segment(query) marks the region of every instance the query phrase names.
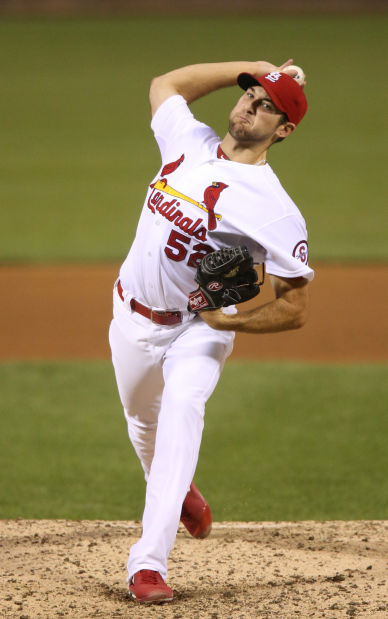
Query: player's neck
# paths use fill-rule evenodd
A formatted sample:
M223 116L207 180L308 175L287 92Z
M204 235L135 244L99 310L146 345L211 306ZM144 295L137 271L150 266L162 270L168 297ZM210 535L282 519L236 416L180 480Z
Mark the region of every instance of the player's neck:
M239 143L228 133L222 141L220 145L222 150L229 159L236 162L254 165L264 165L266 161L267 150L268 146L264 144L251 144L245 143L243 144Z

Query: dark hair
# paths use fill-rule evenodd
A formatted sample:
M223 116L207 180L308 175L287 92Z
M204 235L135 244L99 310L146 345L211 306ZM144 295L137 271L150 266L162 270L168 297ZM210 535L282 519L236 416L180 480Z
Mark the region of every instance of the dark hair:
M278 125L279 126L288 122L289 119L288 118L287 114L283 113L282 112ZM283 138L279 137L278 139L274 141L272 145L279 142L283 141L286 138Z

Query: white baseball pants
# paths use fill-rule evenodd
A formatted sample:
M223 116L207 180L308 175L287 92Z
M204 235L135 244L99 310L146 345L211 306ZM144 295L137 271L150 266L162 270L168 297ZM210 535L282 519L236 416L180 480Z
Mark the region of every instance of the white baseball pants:
M129 436L144 470L147 483L142 535L139 541L131 547L128 563L129 580L140 569L150 569L160 572L163 578L167 578L167 560L176 536L183 501L193 478L197 463L203 429L205 404L215 388L225 361L233 349L234 332L212 330L199 317L189 320L186 315L184 322L176 326L159 326L130 309L128 303L122 301L115 288L114 295L114 315L109 334L113 362L118 388L128 427Z

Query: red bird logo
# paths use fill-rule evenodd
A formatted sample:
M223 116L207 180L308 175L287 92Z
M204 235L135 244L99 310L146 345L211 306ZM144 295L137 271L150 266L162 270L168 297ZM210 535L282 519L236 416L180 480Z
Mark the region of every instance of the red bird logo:
M185 157L183 153L180 158L177 160L173 162L166 164L163 168L160 175L165 176L169 174L170 174L176 170L181 164L184 160Z
M214 181L211 186L207 187L204 192L204 198L202 204L204 204L207 209L208 213L208 230L210 231L216 229L217 224L214 209L217 202L221 193L228 185L224 183L220 182Z

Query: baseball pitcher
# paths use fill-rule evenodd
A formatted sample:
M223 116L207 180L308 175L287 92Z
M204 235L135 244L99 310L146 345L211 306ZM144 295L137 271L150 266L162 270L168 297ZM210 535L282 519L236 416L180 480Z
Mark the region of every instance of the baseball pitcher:
M153 80L150 89L152 128L161 153L161 167L148 186L135 238L114 287L114 314L109 335L116 378L131 441L143 468L147 483L141 538L130 549L128 564L128 582L132 597L139 602L159 602L173 600L173 591L166 583L168 557L175 539L180 519L194 538L205 538L211 531L211 512L208 504L193 483L203 430L205 406L217 383L226 359L232 350L235 332L265 333L300 328L306 320L309 282L314 274L308 263L307 231L302 215L284 189L267 161L267 155L272 144L289 137L298 126L308 108L300 75L290 60L279 67L266 62L233 62L193 65L174 70ZM189 108L191 102L218 89L236 86L237 103L230 113L228 130L222 141L211 128L195 119ZM241 304L259 293L264 271L264 266L274 290L274 300L246 311Z

